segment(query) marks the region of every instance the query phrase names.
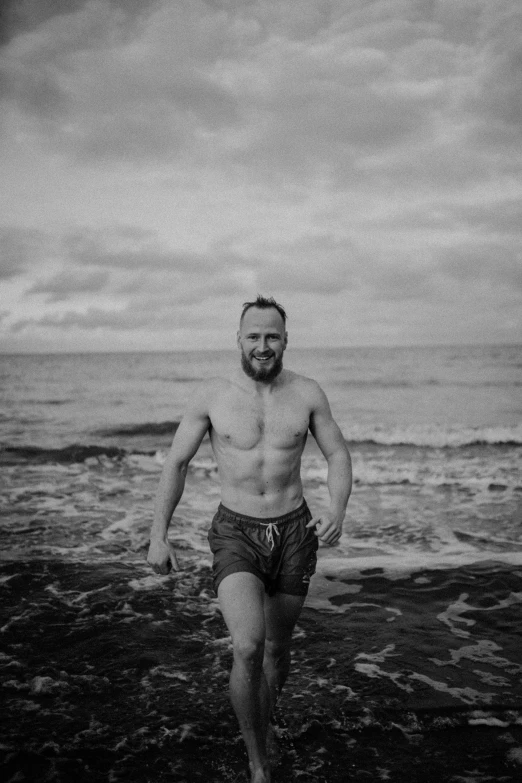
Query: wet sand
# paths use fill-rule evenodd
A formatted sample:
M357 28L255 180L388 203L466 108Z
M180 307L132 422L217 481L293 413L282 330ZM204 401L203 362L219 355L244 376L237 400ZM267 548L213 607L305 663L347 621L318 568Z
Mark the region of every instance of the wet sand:
M1 757L5 781L179 781L246 781L246 757L226 692L232 649L212 591L208 566L185 557L184 573L157 578L142 564L92 564L22 559L1 564L2 615L0 671L4 698ZM512 598L522 586L522 570L496 565L494 569L485 565L450 571L421 571L391 580L381 573L366 573L362 579L338 581L330 598L331 612L306 607L296 629L292 671L277 714L282 755L273 780L337 783L353 780L432 781L453 783L520 780L522 768L522 685L520 604Z

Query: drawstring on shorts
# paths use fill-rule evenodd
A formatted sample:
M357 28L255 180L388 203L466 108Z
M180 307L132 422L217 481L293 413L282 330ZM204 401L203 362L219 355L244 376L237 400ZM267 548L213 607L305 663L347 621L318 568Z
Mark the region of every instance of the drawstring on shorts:
M273 550L275 545L274 532L278 535L280 535L280 532L277 526L277 523L272 522L268 523L259 523L266 528L266 533L267 539L270 545L271 550Z

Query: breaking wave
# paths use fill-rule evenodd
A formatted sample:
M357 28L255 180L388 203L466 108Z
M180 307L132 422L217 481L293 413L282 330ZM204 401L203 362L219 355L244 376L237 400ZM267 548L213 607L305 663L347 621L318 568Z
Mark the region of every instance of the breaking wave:
M345 434L347 441L352 444L370 444L382 446L405 446L435 448L458 448L474 446L522 446L522 424L511 427L457 428L453 429L441 427L424 427L400 428L386 430L355 428L350 432Z
M95 431L94 435L115 440L122 439L117 445L89 443L75 443L58 448L44 447L32 445L5 445L0 450L0 464L15 464L19 462L50 462L67 463L84 462L88 459L103 457L119 459L131 454L146 454L153 455L165 448L164 436L173 436L179 425L178 420L127 425ZM515 448L522 446L522 426L511 428L490 428L471 430L417 429L398 429L391 431L353 430L346 439L351 448L363 447L395 448L406 447L415 449L419 448L431 450L479 447ZM413 483L410 476L401 474L391 481L389 476L383 483ZM132 445L132 438L142 438L135 449Z
M97 429L94 434L106 437L136 437L162 435L173 435L176 431L179 425L179 421L166 421L162 422L148 422L137 424L121 425L117 427L105 429Z
M406 446L436 448L455 448L473 446L522 446L522 425L507 427L458 428L430 426L398 427L387 430L370 426L355 426L344 433L348 442L352 444L372 444L382 446ZM93 434L108 438L123 438L165 436L174 436L180 422L174 421L148 422L118 425L110 428L95 430Z
M61 463L80 463L92 458L99 458L103 456L113 459L124 458L126 451L118 447L73 444L63 448L43 448L31 446L8 446L0 450L0 463L7 464L15 464L21 462L48 463L54 462Z

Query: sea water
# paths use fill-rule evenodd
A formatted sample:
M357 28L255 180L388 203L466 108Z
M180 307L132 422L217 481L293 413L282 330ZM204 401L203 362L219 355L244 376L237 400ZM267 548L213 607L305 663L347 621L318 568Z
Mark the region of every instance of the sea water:
M522 551L522 476L522 352L519 346L333 349L289 350L285 358L288 367L317 380L327 394L334 415L351 450L354 464L354 490L340 547L323 554L329 559L341 559L360 547L417 563L420 556L451 554L452 563L491 553L507 556ZM159 469L181 416L198 383L209 377L231 373L238 359L235 352L175 352L171 353L2 356L0 360L0 439L4 463L18 455L16 470L4 466L4 480L11 473L2 523L7 534L18 522L22 507L18 501L14 518L11 513L15 483L28 502L35 488L23 487L24 475L60 469L62 487L69 473L74 484L92 468L83 459L93 453L108 460L98 479L111 492L115 467L109 456L118 453L127 467L142 471L144 482ZM216 466L206 442L194 459L185 497L179 508L173 535L191 538L199 550L219 488ZM310 440L302 462L305 492L314 513L327 507L326 462ZM151 522L152 486L150 496L135 514L135 526ZM197 536L191 523L186 531L183 510L198 517ZM51 487L45 506L61 506ZM74 446L76 459L66 454ZM59 535L56 546L65 544Z
M522 547L522 352L518 346L288 350L286 366L319 381L328 396L333 413L353 454L354 489L340 546L320 552L328 572L353 566L353 554L390 559L388 567L449 562L455 566L495 555L497 560L518 562ZM237 361L236 352L179 352L175 353L4 356L0 361L0 439L4 464L3 529L8 538L19 536L21 520L34 509L47 536L45 546L38 535L17 549L79 556L78 542L67 551L70 538L80 539L99 517L117 515L120 534L145 536L152 512L154 485L177 424L198 383L209 377L231 374ZM218 475L208 442L204 442L193 461L185 495L170 534L197 552L206 552L206 531L219 495ZM328 507L327 464L310 437L302 465L305 494L314 514ZM70 526L67 513L78 515L78 493L69 490L83 482L85 496L97 485L96 497L88 497L91 511L80 529ZM137 477L122 490L120 473L126 470ZM116 529L110 524L99 531L102 539ZM88 557L89 543L82 539L82 557ZM137 495L136 485L144 487L144 495ZM59 482L51 479L58 470Z
M292 678L283 701L294 741L301 737L320 770L328 762L324 749L303 727L303 714L334 731L398 725L406 738L456 724L514 727L521 723L522 623L522 352L519 346L287 350L284 366L317 380L325 391L353 458L354 486L339 547L321 547L317 572L296 631ZM3 630L9 654L0 661L1 673L14 694L12 721L26 720L34 753L45 755L34 713L35 692L62 699L89 678L100 677L91 657L110 647L118 667L121 633L142 652L139 658L162 659L137 693L174 694L200 693L200 704L209 680L219 689L229 667L230 647L210 585L207 528L219 502L219 476L206 438L189 469L184 496L175 512L169 534L179 553L183 573L160 577L152 574L145 562L154 496L163 462L180 418L198 383L213 376L231 374L239 360L236 352L174 352L125 354L4 356L0 360L0 392L2 587L12 603ZM326 462L310 436L302 461L304 493L313 514L328 508ZM175 720L157 717L157 727L176 742L194 733L197 752L204 755L201 738L214 736L202 713L195 716L189 700ZM47 668L28 663L51 616L57 629L60 615L69 618L64 640L46 650ZM84 670L66 657L67 643L92 633ZM522 749L513 744L496 750L504 773L511 762L520 772ZM96 734L102 748L125 741L108 724ZM152 628L171 628L175 617L184 618L175 635L151 642ZM360 749L350 733L350 759ZM228 715L226 697L215 708ZM199 664L186 650L197 647ZM330 771L324 780L345 780ZM382 766L379 780L395 768ZM75 733L70 748L81 742Z

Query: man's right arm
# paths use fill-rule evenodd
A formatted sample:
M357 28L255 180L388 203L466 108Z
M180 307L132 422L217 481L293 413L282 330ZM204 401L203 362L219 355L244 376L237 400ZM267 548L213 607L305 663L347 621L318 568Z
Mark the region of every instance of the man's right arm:
M174 547L168 542L167 533L172 515L182 496L189 462L197 451L210 424L207 400L209 391L204 387L200 387L190 404L179 426L163 468L156 496L153 521L150 537L150 543L147 561L157 573L167 574L170 568L179 569Z

